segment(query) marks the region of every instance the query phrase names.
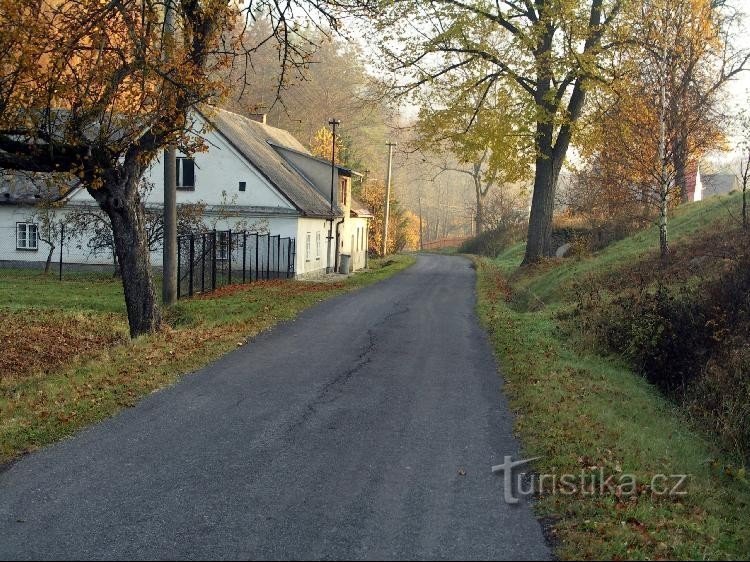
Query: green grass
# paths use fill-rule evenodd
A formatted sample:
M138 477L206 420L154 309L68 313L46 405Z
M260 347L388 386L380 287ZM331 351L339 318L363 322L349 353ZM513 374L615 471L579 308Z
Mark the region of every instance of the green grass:
M407 256L395 256L386 260L371 260L370 269L337 283L314 283L298 281L272 281L225 288L212 295L181 301L165 315L171 327L151 336L128 340L124 337L127 329L117 280L93 279L60 282L49 279L0 279L0 320L11 317L17 324L20 317L27 316L29 321L11 334L21 339L33 323L30 319L39 318L37 324L48 331L50 340L39 345L58 345L65 359L51 369L23 363L17 373L0 373L0 463L9 461L21 454L73 434L81 428L110 416L123 408L133 406L145 395L173 383L183 375L201 368L260 332L295 316L301 311L327 298L368 285L386 278L411 265L415 260ZM74 342L59 341L68 328L77 326L105 334L120 333L124 335L119 345L95 346L83 340L79 353L68 354Z
M643 379L615 358L598 356L580 347L560 320L572 309L571 286L584 276L611 275L629 263L652 255L658 247L658 233L653 228L605 248L591 257L551 262L534 268L518 269L524 250L522 245L513 246L495 260L478 260L479 310L501 363L525 455L542 457L534 466L541 475L591 472L590 466L600 467L607 474L632 473L641 485L648 485L655 474L690 474L686 497L678 498L653 497L647 491L633 500L607 494L598 496L543 494L537 505L540 514L552 519L558 557L566 559L742 559L750 556L750 485L743 479L732 476L731 463L683 413ZM731 216L740 202L735 195L683 207L671 222L672 242L679 245Z
M87 274L79 274L72 278L65 278L62 282L52 273L45 276L42 272L0 269L0 308L20 310L30 308L58 309L88 311L103 313L124 313L125 309L122 286L119 279L113 279L111 275Z
M540 266L537 274L520 276L515 284L517 290L526 290L546 304L564 301L574 282L591 273L602 274L616 269L629 262L637 261L658 251L659 235L657 227L652 227L615 243L588 257L564 260L559 266L548 267ZM671 244L677 244L696 235L703 230L722 221L738 220L741 202L740 193L731 196L713 197L704 202L694 203L679 207L670 219L668 226ZM523 258L524 244L519 244L510 248L496 259L497 263L505 273L510 274L517 268Z

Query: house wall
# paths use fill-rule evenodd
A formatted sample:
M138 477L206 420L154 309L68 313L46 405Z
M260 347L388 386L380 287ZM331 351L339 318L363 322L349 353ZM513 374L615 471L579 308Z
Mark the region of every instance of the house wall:
M206 134L207 152L195 154L195 190L178 190L177 203L204 203L209 206L253 207L263 210L254 214L246 212L238 216L226 217L207 210L204 220L207 227L222 230L260 229L282 237L294 238L296 243L295 266L298 276L324 272L329 264L333 267L335 252L335 229L328 260L328 237L330 222L324 219L300 217L294 206L237 152L219 133L213 131ZM47 258L49 247L40 241L38 251L16 250L16 222L29 222L34 212L33 208L14 205L0 206L0 261L36 262L43 263ZM334 177L338 205L340 180L346 181L347 203L343 209L346 220L339 228L339 252L351 255L354 270L364 268L366 261L367 219L351 218L351 179L340 176L337 168ZM331 166L289 151L284 154L294 163L327 199L330 195ZM107 251L94 254L89 250L88 240L79 237L65 244L62 261L69 263L110 266L114 257ZM143 177L154 186L144 199L145 205L160 206L163 201L163 165L160 157L149 168ZM79 189L69 197L73 205L97 205L85 189ZM160 249L151 253L151 261L154 266L161 266L162 254ZM310 256L306 255L307 233L310 234ZM53 260L59 261L59 247L57 243ZM240 181L246 182L246 191L239 192ZM63 207L57 213L61 220L67 212ZM318 236L320 241L320 250L318 254ZM340 218L334 221L335 228Z
M322 219L315 219L301 218L298 222L296 262L295 266L297 275L302 277L316 274L325 273L328 263L327 255L330 221ZM307 245L308 235L310 241L308 254Z
M207 152L197 153L193 156L195 163L195 190L177 190L177 203L204 203L208 205L231 205L265 207L285 212L295 211L294 206L281 194L227 142L223 138L219 133L213 131L204 135L209 148ZM144 199L145 204L163 204L163 159L159 156L144 174L144 179L154 186ZM72 201L93 203L93 199L85 190L81 189L71 196ZM246 192L239 192L239 182L246 182Z

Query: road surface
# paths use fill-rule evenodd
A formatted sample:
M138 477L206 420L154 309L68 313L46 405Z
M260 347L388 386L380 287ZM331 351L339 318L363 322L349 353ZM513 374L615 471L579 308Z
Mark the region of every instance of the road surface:
M518 445L512 435L512 419L501 390L502 382L486 338L475 317L475 275L467 259L433 255L420 256L416 265L385 282L323 302L168 389L150 396L134 407L69 439L24 458L0 474L0 558L143 558L382 559L535 559L551 557L539 525L527 504L504 504L502 478L490 472L508 454L518 459Z

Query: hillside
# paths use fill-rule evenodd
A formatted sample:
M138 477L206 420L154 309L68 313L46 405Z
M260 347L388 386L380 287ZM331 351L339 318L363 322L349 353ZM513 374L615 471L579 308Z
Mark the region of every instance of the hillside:
M749 556L750 489L743 468L748 452L746 418L750 400L747 364L747 304L746 245L738 223L739 197L729 196L678 208L670 225L673 256L668 267L661 267L657 258L658 232L652 227L589 256L552 261L530 269L518 269L524 245L512 246L495 259L478 258L479 309L500 360L507 391L518 416L517 429L528 457L541 457L533 466L538 475L579 475L587 483L571 495L554 479L541 486L538 512L551 520L550 532L561 558L608 559L723 559ZM662 494L655 486L656 475L689 475L675 494ZM635 491L597 487L611 477L618 481L628 475L636 480Z

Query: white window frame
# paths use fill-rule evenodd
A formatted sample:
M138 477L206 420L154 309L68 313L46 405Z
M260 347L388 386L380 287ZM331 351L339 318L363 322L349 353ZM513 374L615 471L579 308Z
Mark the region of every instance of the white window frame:
M311 261L311 233L307 231L306 236L306 251L305 258L307 262Z
M21 251L38 251L38 244L39 240L38 233L38 226L36 223L18 222L16 225L16 250ZM23 232L23 244L21 244L21 232Z
M318 262L321 258L321 232L317 230L316 235L316 259Z

